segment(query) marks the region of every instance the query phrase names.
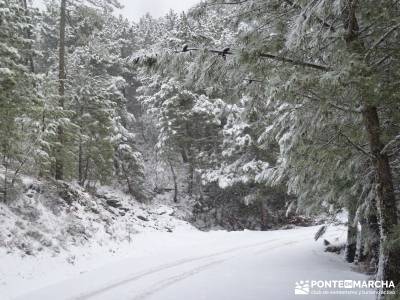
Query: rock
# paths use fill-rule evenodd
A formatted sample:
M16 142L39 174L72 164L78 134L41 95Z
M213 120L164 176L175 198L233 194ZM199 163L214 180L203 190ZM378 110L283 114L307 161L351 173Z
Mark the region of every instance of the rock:
M122 207L122 206L118 200L112 199L108 199L110 200L106 200L107 205L112 206L110 207L118 208Z
M154 192L158 194L162 194L173 191L175 189L171 188L161 188L155 187L154 190Z
M72 256L67 257L66 261L70 264L74 265L76 261L76 256L74 255L70 255Z
M345 249L345 245L344 244L338 245L333 245L332 244L328 245L325 249L325 252L329 252L339 254Z
M285 225L280 228L280 229L285 230L290 230L296 228L296 225L290 224L286 225Z
M26 255L33 256L34 254L33 250L31 249L25 249L25 253Z
M57 189L58 187L58 193L61 198L69 205L72 205L73 202L78 200L79 198L79 193L67 184L65 183L59 183Z
M97 198L107 200L108 199L105 195L99 194L95 194L95 195Z
M288 219L288 223L291 224L298 226L306 227L314 225L313 224L313 220L310 218L303 216L292 216L292 217Z
M143 221L144 221L148 222L149 220L149 219L143 216L139 215L138 214L137 218Z

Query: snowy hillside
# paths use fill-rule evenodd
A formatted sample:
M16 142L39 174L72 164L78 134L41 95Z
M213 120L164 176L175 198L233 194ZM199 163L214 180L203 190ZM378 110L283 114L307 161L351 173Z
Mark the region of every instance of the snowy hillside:
M0 202L0 253L14 253L21 256L32 255L43 255L42 251L51 254L67 253L72 247L85 247L110 244L114 246L119 243L132 241L134 235L140 232L156 231L173 232L176 227L180 228L191 227L187 222L176 218L175 214L182 217L183 212L172 207L166 199L157 198L150 204L139 203L130 196L116 189L103 187L98 189L95 194L90 194L77 185L65 183L43 182L24 177L23 191L17 200L7 205Z

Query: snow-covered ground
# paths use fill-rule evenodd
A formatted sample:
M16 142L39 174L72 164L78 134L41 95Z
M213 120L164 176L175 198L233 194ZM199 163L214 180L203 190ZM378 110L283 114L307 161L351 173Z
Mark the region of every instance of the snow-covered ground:
M26 176L21 191L16 199L6 204L0 202L0 258L3 252L26 256L41 256L49 254L61 254L73 247L80 247L114 245L130 241L132 236L140 232L171 232L178 228L193 228L186 220L190 217L190 210L183 205L173 203L167 199L172 199L168 194L158 195L149 203L140 203L117 188L107 187L98 187L95 194L89 192L77 185L59 181L56 186L53 182L39 181Z
M313 240L316 227L264 232L255 232L249 231L237 232L215 231L206 233L185 227L172 233L162 232L147 232L135 235L131 243L119 244L117 248L104 247L71 249L69 256L62 255L55 257L26 257L22 259L13 255L1 255L0 260L0 299L37 300L89 299L104 300L132 300L136 299L163 300L198 299L216 300L271 299L280 300L299 299L294 294L295 283L303 280L366 280L367 276L352 271L340 256L324 252L321 243ZM307 296L307 299L374 299L373 296L363 296L326 295L322 296ZM325 236L332 241L337 236L345 236L345 227L332 227Z

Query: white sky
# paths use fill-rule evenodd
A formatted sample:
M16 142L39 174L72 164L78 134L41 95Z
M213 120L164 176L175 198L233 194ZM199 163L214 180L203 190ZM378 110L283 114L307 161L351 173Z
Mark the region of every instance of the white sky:
M200 0L119 0L125 7L122 12L125 16L133 20L137 20L143 15L148 12L155 17L163 16L165 14L171 9L178 12L185 11L191 7L195 4L200 2Z
M141 18L140 17L148 12L155 17L159 17L164 15L171 9L178 12L185 11L191 7L195 4L200 2L200 0L119 0L124 5L124 9L121 11L122 15L123 15L132 20L137 21ZM32 0L35 6L41 6L42 0Z

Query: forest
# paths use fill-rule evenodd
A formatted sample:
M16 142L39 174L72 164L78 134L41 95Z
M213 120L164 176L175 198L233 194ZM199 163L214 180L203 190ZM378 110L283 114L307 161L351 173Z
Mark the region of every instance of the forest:
M200 230L221 229L235 231L247 229L260 231L330 223L339 212L347 214L344 260L378 280L393 281L400 290L400 4L397 0L209 0L200 2L186 13L170 12L159 19L146 14L136 23L115 13L123 6L116 0L47 0L43 10L37 9L26 0L0 0L0 206L17 214L28 214L27 189L39 194L58 195L63 199L62 207L68 212L72 202L84 192L100 200L100 189L111 186L129 196L129 200L143 205L164 197L167 202L188 211L188 221ZM0 222L0 248L11 242L2 229L7 213L1 213ZM106 199L112 210L120 205L111 199ZM90 205L82 197L79 206Z

